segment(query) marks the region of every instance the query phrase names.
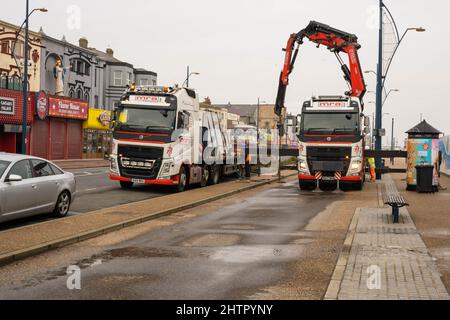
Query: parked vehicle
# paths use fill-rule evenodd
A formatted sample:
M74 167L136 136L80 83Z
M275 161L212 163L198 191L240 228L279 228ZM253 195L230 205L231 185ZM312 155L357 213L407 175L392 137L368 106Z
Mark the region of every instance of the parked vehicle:
M127 90L114 113L112 124L113 136L110 179L119 181L122 188L130 188L136 183L155 185L173 186L179 192L184 191L189 185L198 184L202 186L219 183L220 177L224 175L241 174L244 169L244 161L238 162L244 150L240 144L236 142L233 136L230 115L226 110L210 107L200 107L197 93L190 88L147 86L133 86ZM206 152L210 157L205 158Z
M41 214L53 212L56 217L63 217L67 215L69 211L71 203L74 201L76 193L76 182L73 174L64 171L54 164L46 160L35 157L16 154L0 153L0 222Z

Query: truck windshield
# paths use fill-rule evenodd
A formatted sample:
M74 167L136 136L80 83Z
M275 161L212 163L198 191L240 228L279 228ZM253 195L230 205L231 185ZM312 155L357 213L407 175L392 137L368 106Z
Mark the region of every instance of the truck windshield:
M124 130L140 132L163 131L173 131L175 128L176 111L166 108L142 106L122 106L118 109L116 129L120 130Z
M359 132L359 113L304 113L302 119L302 132L305 134L356 134Z
M9 166L10 162L5 161L1 161L0 159L0 176L1 178L3 174L7 167Z

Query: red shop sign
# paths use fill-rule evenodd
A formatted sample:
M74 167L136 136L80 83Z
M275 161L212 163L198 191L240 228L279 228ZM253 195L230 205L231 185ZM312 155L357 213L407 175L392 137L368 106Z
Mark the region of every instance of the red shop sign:
M88 103L86 102L67 99L63 99L54 97L49 97L49 109L48 116L67 118L87 120L88 116Z
M46 117L48 112L48 98L47 94L43 91L42 91L38 93L36 99L36 113L39 119L44 120L45 120Z

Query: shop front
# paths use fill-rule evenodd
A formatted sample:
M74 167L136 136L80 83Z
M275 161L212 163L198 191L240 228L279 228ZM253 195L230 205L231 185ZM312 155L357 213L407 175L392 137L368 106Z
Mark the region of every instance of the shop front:
M103 159L108 157L111 147L112 137L109 125L110 125L111 113L110 111L90 108L89 111L88 120L83 122L83 158L88 159Z
M21 153L22 149L22 134L23 100L22 92L18 91L4 89L0 89L0 152ZM30 130L33 119L33 115L34 95L30 94L28 98L27 111L27 141L29 141L30 135ZM27 154L30 151L28 143L27 145Z
M39 92L36 97L35 118L31 138L31 146L32 154L36 156L52 160L82 159L82 122L88 118L88 103L84 101L65 97L49 96L44 92Z

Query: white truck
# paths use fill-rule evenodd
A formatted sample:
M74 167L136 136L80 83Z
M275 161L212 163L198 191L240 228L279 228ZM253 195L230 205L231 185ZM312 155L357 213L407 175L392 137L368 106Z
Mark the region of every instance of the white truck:
M184 191L189 185L198 184L202 186L219 183L221 176L236 174L243 175L245 162L245 141L241 141L231 130L237 116L229 114L226 110L200 107L197 93L193 89L182 87L137 86L132 85L123 96L114 112L112 123L113 137L110 170L110 179L119 181L122 188L131 188L135 183L144 184L173 186L179 192Z
M361 190L365 179L365 149L366 135L369 131L369 119L363 115L359 99L354 97L330 96L320 96L304 102L298 128L299 146L298 171L299 185L302 190L312 190L318 187L323 190L331 190L336 188Z

